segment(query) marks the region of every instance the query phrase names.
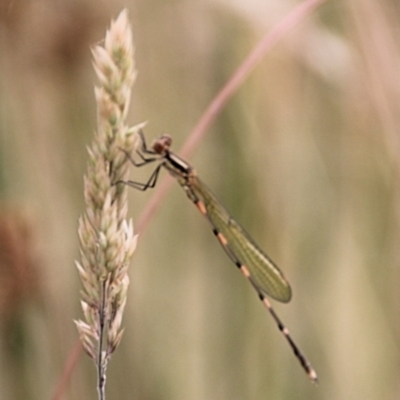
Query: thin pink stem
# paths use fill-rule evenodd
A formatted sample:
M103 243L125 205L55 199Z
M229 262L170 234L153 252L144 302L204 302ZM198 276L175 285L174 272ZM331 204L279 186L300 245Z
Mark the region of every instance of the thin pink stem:
M81 354L83 354L83 348L80 340L76 340L75 344L72 350L69 355L64 367L62 374L59 379L53 395L51 400L60 400L65 392L68 385L71 380L71 376L80 358Z

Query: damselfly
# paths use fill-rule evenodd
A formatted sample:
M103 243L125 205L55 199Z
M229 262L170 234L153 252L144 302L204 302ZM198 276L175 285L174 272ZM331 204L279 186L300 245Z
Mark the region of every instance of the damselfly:
M143 133L139 131L142 142L141 150L136 150L141 161L135 161L131 155L127 154L131 162L137 167L143 166L153 162L160 161L147 183L129 181L125 183L134 188L144 191L155 186L162 166L175 178L198 209L207 219L211 225L214 234L227 254L251 284L257 293L260 299L271 315L307 374L312 381L317 382L317 374L307 359L293 340L288 330L275 312L266 296L269 296L281 302L288 302L291 298L291 288L284 275L271 259L263 252L250 236L230 215L211 191L199 178L195 170L185 161L170 150L172 140L170 136L164 134L152 144L151 148L147 147Z

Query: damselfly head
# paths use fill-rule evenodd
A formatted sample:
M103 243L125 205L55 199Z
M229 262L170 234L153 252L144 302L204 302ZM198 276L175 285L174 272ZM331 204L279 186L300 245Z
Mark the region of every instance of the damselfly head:
M163 134L162 136L154 141L152 145L152 148L157 154L164 155L168 152L172 143L172 139L170 135L166 134Z

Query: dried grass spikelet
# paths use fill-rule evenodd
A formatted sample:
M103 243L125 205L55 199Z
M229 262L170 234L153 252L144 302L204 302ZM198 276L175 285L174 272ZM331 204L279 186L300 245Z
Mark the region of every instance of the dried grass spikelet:
M119 344L123 331L121 327L122 316L126 302L129 279L127 272L129 263L136 246L136 237L131 220L126 220L127 210L127 190L124 184L114 185L115 182L127 180L129 167L123 149L130 152L136 147L137 132L143 124L130 128L125 123L132 87L137 74L134 63L134 51L131 31L126 10L123 10L107 32L103 46L96 46L92 51L94 59L93 64L101 86L95 88L95 94L98 110L98 128L91 146L88 150L89 156L88 168L84 181L84 192L86 207L84 215L80 218L78 230L81 260L76 265L82 282L81 303L84 316L84 320L75 321L85 350L95 361L105 381L105 369L110 356Z

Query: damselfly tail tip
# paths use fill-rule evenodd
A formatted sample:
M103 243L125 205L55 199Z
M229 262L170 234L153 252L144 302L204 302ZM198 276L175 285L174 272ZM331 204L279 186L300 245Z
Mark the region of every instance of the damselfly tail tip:
M313 383L317 385L318 385L318 377L316 372L310 365L307 372L307 373L312 382Z

